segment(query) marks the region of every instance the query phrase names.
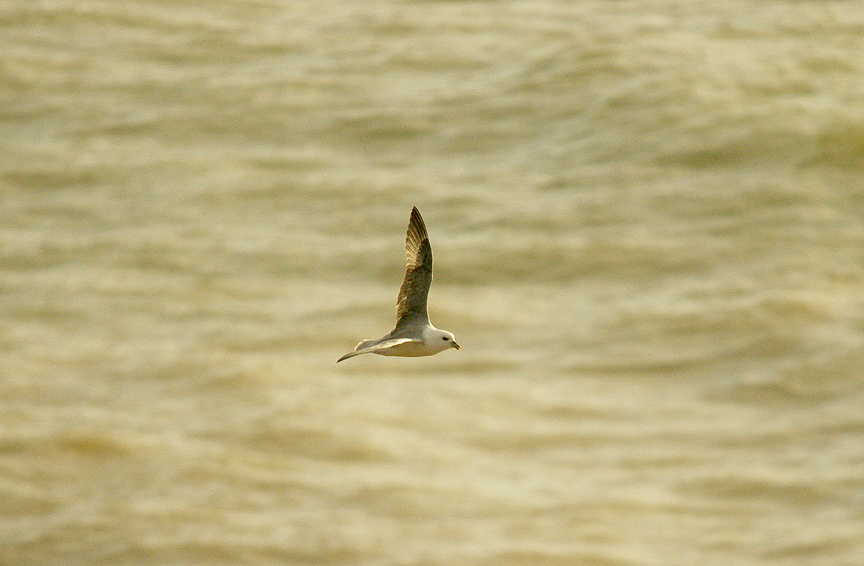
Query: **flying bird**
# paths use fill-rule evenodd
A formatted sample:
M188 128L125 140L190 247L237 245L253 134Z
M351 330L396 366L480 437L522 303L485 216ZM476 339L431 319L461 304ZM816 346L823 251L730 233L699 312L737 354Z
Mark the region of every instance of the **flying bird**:
M395 328L388 334L378 339L367 339L360 342L355 349L339 358L336 363L361 354L372 353L388 356L416 357L433 355L450 348L461 349L450 332L435 328L429 321L427 310L427 298L432 279L432 252L424 222L417 208L413 206L406 237L406 272L397 298L397 318Z

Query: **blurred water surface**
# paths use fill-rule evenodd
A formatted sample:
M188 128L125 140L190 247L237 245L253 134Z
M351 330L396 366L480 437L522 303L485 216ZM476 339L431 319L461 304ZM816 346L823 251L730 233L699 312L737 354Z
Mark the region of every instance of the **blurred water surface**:
M0 556L2 564L146 564L849 565L864 563L864 160L864 3L844 1L405 2L73 0L0 2ZM356 342L391 330L403 267L405 227L413 204L426 217L437 265L429 306L434 324L454 332L463 349L420 360L365 356L334 365Z

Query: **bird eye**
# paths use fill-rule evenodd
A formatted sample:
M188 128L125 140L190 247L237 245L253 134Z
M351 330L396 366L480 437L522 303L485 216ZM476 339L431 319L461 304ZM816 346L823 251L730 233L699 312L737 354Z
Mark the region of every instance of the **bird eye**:
M449 338L445 336L446 337L442 337L442 338L444 341L448 341L449 339Z

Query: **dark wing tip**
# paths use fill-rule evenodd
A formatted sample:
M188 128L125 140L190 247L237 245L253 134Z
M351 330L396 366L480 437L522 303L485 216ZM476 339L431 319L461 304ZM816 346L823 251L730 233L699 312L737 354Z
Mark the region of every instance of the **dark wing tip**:
M428 237L424 221L416 206L412 208L409 223L409 229L408 227L409 237L412 232L416 233L418 241Z
M425 224L417 208L413 206L406 236L406 264L409 269L416 266L426 259L425 254L421 253L421 249L424 241L428 241L428 236ZM428 255L431 260L431 249Z
M425 225L421 215L417 207L413 206L411 211L409 225L417 225L423 227L425 230Z

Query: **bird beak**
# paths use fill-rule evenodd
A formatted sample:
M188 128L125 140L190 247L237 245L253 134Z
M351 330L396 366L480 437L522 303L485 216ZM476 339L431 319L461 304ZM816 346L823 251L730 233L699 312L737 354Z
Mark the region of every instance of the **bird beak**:
M458 350L461 350L461 348L455 341L453 342L452 343L452 347Z

